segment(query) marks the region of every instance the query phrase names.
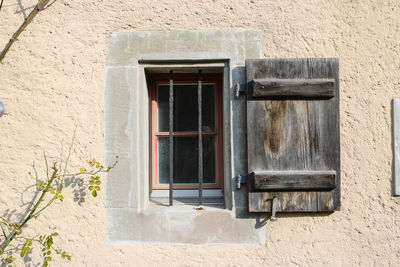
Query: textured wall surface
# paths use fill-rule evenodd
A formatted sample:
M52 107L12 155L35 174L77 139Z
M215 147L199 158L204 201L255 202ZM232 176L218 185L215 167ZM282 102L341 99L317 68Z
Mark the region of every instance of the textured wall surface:
M42 152L46 151L50 158L59 161L62 147L66 148L71 139L74 128L79 127L70 169L78 167L86 158L95 157L100 161L104 153L104 94L106 53L110 34L116 31L143 31L185 29L257 29L262 31L264 57L336 57L340 58L342 199L342 210L328 216L283 216L275 223L266 223L266 245L184 246L177 247L163 246L111 247L105 243L105 213L103 192L96 201L82 194L74 182L65 190L70 197L30 224L32 229L53 232L55 225L60 236L55 242L72 254L73 265L110 266L199 266L255 266L268 264L285 266L308 265L315 266L400 265L400 198L392 197L392 168L391 99L400 95L400 4L398 0L383 1L228 1L125 1L59 0L39 15L21 36L0 66L0 100L5 103L7 115L0 118L0 212L10 213L29 199L29 187L35 181L29 174L34 160L39 173L43 174ZM36 1L21 0L6 0L0 14L0 40L2 47ZM38 262L37 258L32 254L32 262Z

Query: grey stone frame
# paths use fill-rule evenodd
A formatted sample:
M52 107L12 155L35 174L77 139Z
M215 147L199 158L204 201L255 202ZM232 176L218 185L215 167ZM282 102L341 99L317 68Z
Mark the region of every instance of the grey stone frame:
M246 140L245 97L235 98L233 89L236 83L245 84L245 58L261 58L261 35L259 31L249 30L201 30L193 31L118 32L111 35L106 65L105 114L105 159L109 164L119 155L119 163L115 169L107 175L106 196L107 227L106 232L108 242L112 244L165 244L242 243L262 243L264 239L263 228L257 226L258 217L247 216L246 188L236 190L232 181L237 174L246 175ZM183 206L166 207L162 206L155 207L149 203L149 103L144 63L158 64L167 63L177 66L182 65L201 66L206 68L209 63L218 63L223 65L223 116L224 198L226 210L208 207L202 212ZM211 219L222 225L215 227L206 226ZM207 218L202 224L202 218Z

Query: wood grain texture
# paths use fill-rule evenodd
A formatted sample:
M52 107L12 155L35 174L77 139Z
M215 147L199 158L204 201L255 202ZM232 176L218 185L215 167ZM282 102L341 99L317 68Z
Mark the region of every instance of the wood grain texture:
M254 173L254 189L258 191L266 190L264 191L279 190L287 191L290 190L315 190L319 189L324 190L332 189L336 187L336 171L258 171Z
M254 98L324 98L330 98L335 96L335 92L334 88L335 80L333 79L255 79L249 82L250 90Z
M336 171L336 186L333 190L317 192L279 192L279 204L286 211L325 211L338 210L340 206L340 150L339 127L339 92L338 59L264 59L260 60L246 60L247 82L260 79L269 80L291 79L296 80L313 79L334 80L334 97L327 99L305 99L267 100L254 97L252 87L248 85L247 100L247 118L248 172L279 171ZM253 205L252 201L260 202L255 197L271 197L271 193L249 194L249 205L260 209L251 209L252 211L269 212L267 203ZM255 192L254 183L250 183L249 192ZM288 199L293 197L297 200L295 201Z

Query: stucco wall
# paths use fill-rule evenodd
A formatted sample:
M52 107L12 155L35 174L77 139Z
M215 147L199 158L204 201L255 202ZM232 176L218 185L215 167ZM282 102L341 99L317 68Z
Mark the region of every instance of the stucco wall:
M185 246L177 247L162 246L112 247L105 244L105 222L104 191L95 201L86 195L84 202L74 201L74 184L67 188L71 196L31 224L32 228L53 231L55 224L61 236L56 242L73 255L73 265L122 266L169 265L244 265L248 266L267 265L337 265L342 266L361 265L400 265L400 198L392 197L392 170L391 99L399 96L400 70L400 5L398 1L222 1L133 1L107 1L59 0L47 10L41 13L22 35L0 66L0 100L5 103L8 114L0 118L0 211L11 212L30 197L23 191L35 180L28 175L34 160L41 174L43 171L42 151L57 160L62 146L66 147L77 125L77 137L71 167L76 167L87 158L94 157L99 160L104 156L104 94L106 53L111 32L120 31L235 28L240 29L257 29L262 32L264 57L336 57L340 58L342 199L342 210L328 216L281 216L277 222L266 224L266 245ZM22 21L24 13L20 7L29 8L35 1L6 1L0 13L0 38L2 47Z

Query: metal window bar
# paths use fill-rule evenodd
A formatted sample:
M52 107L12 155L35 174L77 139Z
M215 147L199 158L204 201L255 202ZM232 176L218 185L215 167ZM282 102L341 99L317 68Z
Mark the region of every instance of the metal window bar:
M173 104L174 100L173 87L173 70L170 70L169 75L169 86L170 84L169 92L169 206L173 206Z
M199 193L199 205L202 205L203 199L203 160L202 133L202 73L200 69L198 72L198 137L198 148L199 152L198 157L198 167Z
M203 201L203 158L202 135L202 72L200 69L198 72L198 138L199 136L198 145L198 151L199 149L198 158L198 165L199 199L199 205L202 205ZM170 70L169 75L169 129L169 206L173 206L173 104L174 100L173 87L173 70Z

